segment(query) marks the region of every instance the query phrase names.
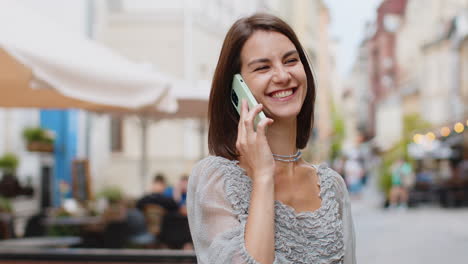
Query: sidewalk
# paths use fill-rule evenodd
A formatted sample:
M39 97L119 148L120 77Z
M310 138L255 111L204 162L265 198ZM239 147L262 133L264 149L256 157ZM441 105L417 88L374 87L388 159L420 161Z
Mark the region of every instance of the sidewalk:
M413 264L420 263L429 264L452 263L468 263L468 208L456 209L443 209L435 207L428 207L409 209L405 211L400 210L391 211L382 209L379 202L364 195L364 200L352 201L352 208L356 232L357 252L357 264L396 264Z

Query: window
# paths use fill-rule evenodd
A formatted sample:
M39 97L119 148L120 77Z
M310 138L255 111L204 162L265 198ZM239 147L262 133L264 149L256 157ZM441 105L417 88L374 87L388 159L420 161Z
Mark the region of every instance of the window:
M107 0L107 5L110 12L118 12L122 11L122 0Z
M120 117L111 117L110 129L111 151L114 152L122 152L123 150L123 119Z

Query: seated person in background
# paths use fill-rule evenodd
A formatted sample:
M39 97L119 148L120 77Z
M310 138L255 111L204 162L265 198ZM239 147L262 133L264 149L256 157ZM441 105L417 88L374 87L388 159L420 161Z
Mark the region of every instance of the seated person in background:
M186 203L187 189L188 181L188 177L187 175L183 175L180 179L178 183L175 187L173 193L173 197L179 206L179 212L183 215L187 216Z
M173 189L172 194L173 199L175 200L179 207L178 212L172 213L167 214L163 222L162 228L161 239L164 240L167 246L172 249L177 249L192 250L193 248L192 240L189 227L187 215L186 202L188 179L188 175L183 175Z
M171 197L165 192L168 190L164 176L158 173L153 180L152 193L145 195L137 202L136 207L142 211L144 211L147 205L158 205L166 210L164 214L159 234L157 234L157 240L170 249L191 249L191 239L185 209L185 214L178 209L182 207L185 208L185 199L186 193L187 179L181 181L177 187L171 192ZM175 192L180 199L177 202L173 197ZM184 203L183 207L178 205Z
M155 204L160 206L168 211L174 211L178 210L179 206L173 198L166 195L164 193L167 188L165 177L159 173L154 177L150 194L147 194L137 201L136 207L143 211L145 206L148 204Z
M148 230L143 212L137 209L134 202L129 200L127 203L127 218L126 220L128 224L129 232L130 236L129 240L131 246L147 246L152 244L156 241L154 237Z
M456 171L457 177L461 179L466 183L468 183L468 151L465 151L463 154L463 158L456 167Z

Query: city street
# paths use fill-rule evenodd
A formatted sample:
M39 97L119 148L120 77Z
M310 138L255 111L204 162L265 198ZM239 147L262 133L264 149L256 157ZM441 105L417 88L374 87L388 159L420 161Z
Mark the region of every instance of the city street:
M389 211L379 208L376 203L372 203L368 200L353 201L353 212L356 231L357 253L357 263L362 264L391 264L422 263L426 264L455 263L468 263L468 208L456 209L445 209L434 207L423 207L414 209Z

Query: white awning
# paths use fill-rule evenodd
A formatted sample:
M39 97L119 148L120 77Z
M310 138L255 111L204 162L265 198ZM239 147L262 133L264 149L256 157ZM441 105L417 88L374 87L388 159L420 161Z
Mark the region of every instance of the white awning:
M178 104L178 108L176 112L172 113L154 113L151 117L155 119L172 119L195 118L207 118L208 112L208 102L211 86L211 81L207 80L199 80L192 83L182 80L173 80L173 88L171 91L177 99Z
M171 95L170 80L163 75L143 65L136 64L113 52L99 43L85 38L82 34L61 28L57 23L53 23L13 1L7 0L0 0L0 107L74 108L79 108L97 111L117 110L124 111L174 112L178 109L175 97Z

